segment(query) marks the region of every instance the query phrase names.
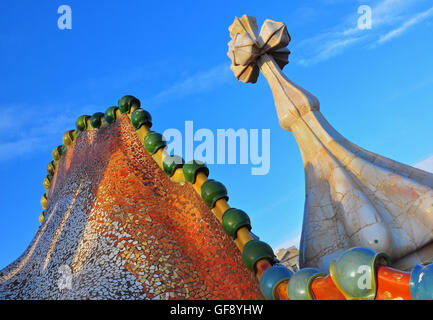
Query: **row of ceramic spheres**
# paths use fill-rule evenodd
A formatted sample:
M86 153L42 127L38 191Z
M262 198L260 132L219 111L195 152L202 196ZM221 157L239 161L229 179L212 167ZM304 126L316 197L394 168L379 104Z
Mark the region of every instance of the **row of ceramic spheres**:
M149 130L152 125L151 115L146 111L140 108L140 101L132 96L124 96L119 100L118 107L109 107L105 114L97 112L92 116L83 115L79 117L76 123L76 130L67 131L63 136L64 145L56 147L53 151L53 160L47 166L48 174L44 181L44 186L48 193L57 163L66 150L75 140L80 132L90 129L96 129L107 126L115 121L120 114L128 114L132 124L138 135L143 142L146 149L152 156L157 163L174 182L190 182L221 223L225 232L232 237L241 251L243 262L248 269L255 272L260 282L260 288L265 297L269 299L288 299L296 300L315 299L311 287L313 280L324 275L314 268L305 268L294 274L283 265L276 262L272 248L267 244L252 237L250 233L251 225L248 215L241 210L229 207L227 203L228 199L227 190L222 183L208 178L209 171L204 163L197 161L185 163L181 157L164 154L166 143L162 135ZM352 262L357 260L363 264L372 265L373 273L370 278L375 282L374 266L377 254L369 248L356 248L346 252L334 262L333 275L338 286L348 297L374 299L376 286L373 282L369 290L359 291L358 281L352 277L353 271L348 265L356 267ZM47 193L45 193L41 200L42 207L46 210L47 200ZM425 280L423 284L414 285L414 288L425 288ZM418 289L419 292L429 292L424 289ZM44 218L45 213L40 218L41 224ZM420 299L420 293L413 295Z
M151 115L146 111L140 108L140 102L137 98L128 95L120 99L117 107L109 107L105 113L98 112L91 116L85 115L79 117L76 122L76 130L68 130L63 136L64 145L56 147L52 153L53 159L47 166L47 175L43 182L46 191L41 200L42 208L47 209L48 194L57 164L61 157L69 146L75 141L80 132L90 129L96 129L107 126L115 121L122 114L128 114L131 120L132 125L143 142L146 149L169 177L176 182L190 182L200 194L203 200L214 213L222 225L225 232L234 239L242 254L242 261L248 269L255 272L257 276L261 281L261 288L264 295L270 299L274 299L277 286L284 280L288 280L292 273L286 267L276 262L274 253L271 247L266 243L253 238L250 233L251 227L250 219L244 211L229 207L227 203L228 199L227 190L223 184L211 179L207 179L209 171L205 164L194 160L187 163L180 157L165 154L166 142L162 135L149 130L152 125ZM39 218L41 225L45 217L45 210Z

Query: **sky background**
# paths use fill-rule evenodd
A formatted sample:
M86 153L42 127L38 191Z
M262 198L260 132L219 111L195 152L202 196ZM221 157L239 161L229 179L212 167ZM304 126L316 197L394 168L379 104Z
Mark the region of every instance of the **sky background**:
M126 93L140 98L143 107L152 114L155 131L162 132L168 128L176 128L184 132L184 120L193 120L195 128L224 129L271 129L271 171L265 176L251 176L251 165L210 165L210 177L223 182L228 189L231 206L243 209L250 215L254 233L275 248L298 245L302 224L305 186L302 159L293 135L279 127L271 91L262 75L255 85L237 82L229 68L230 62L227 56L228 28L236 17L245 14L256 16L259 26L268 18L285 23L292 38L290 62L283 70L288 77L314 94L321 101L321 111L330 123L349 140L368 150L410 165L414 165L433 172L433 40L433 5L431 0L396 0L358 1L354 0L278 1L166 1L162 3L146 1L43 1L1 0L0 5L0 185L3 200L0 212L0 269L20 256L32 239L39 225L38 217L42 210L39 202L44 190L42 184L53 147L61 144L63 132L74 128L78 115L104 111ZM358 7L364 4L372 7L373 23L371 30L357 30ZM67 3L72 9L72 30L59 30L57 7Z

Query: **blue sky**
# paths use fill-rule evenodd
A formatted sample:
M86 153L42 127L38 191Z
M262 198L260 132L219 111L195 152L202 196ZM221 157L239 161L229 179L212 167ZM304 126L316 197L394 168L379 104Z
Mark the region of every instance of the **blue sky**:
M279 127L271 93L263 75L255 85L238 83L229 68L230 62L226 55L229 38L228 27L236 16L247 14L255 16L260 24L267 18L286 23L292 38L290 62L283 70L288 77L314 94L321 102L321 110L330 123L348 139L366 149L405 163L433 171L433 146L432 142L433 98L433 8L430 0L379 0L375 1L335 0L297 1L167 1L162 5L156 2L134 1L42 1L2 0L0 4L0 167L2 202L0 230L0 269L10 263L24 251L38 228L38 216L42 210L39 201L44 191L42 184L53 147L61 144L62 133L74 127L77 116L105 110L125 94L135 95L154 118L154 130L161 132L168 128L184 129L184 120L193 120L195 129L271 129L271 171L265 176L251 176L251 165L210 165L211 177L223 182L229 191L231 205L246 211L252 219L253 232L276 248L297 243L302 224L305 186L302 161L294 136ZM372 7L373 25L371 30L357 30L358 8L362 3ZM57 7L67 3L72 9L72 30L58 30L57 25Z

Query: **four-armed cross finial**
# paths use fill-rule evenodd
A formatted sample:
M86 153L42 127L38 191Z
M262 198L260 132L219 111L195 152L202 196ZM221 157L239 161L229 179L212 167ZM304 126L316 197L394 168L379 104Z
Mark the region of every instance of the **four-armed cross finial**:
M290 37L284 24L270 20L265 21L259 35L255 18L244 15L236 19L229 29L231 38L228 55L232 61L231 69L239 81L255 83L261 70L268 81L274 96L279 122L284 129L292 131L298 143L304 163L306 178L306 194L305 209L300 249L300 263L302 267L317 267L326 272L332 259L351 247L364 246L389 255L393 259L395 267L410 268L417 263L429 262L433 257L433 175L429 173L394 161L365 150L348 141L329 124L319 110L319 100L310 93L288 79L281 70L288 62L289 51L285 48L289 43Z
M286 47L289 43L291 39L285 24L268 19L264 23L258 35L256 18L245 15L240 18L236 18L233 24L229 27L230 35L232 39L229 43L228 55L232 62L231 69L239 81L256 83L260 69L267 79L270 85L274 95L280 125L287 130L291 130L292 124L298 120L301 115L313 110L319 110L319 102L313 95L290 81L281 71L284 66L288 63L288 57L290 52Z

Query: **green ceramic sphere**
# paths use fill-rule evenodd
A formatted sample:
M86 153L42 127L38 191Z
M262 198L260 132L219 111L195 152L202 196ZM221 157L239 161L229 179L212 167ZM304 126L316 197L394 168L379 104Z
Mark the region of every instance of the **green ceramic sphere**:
M372 249L364 247L356 247L348 250L331 263L330 270L332 279L346 297L348 299L367 299L372 300L375 298L377 285L376 280L376 265L379 263L387 265L390 259L383 253L377 253Z
M237 237L237 232L240 228L245 227L251 230L251 224L249 216L243 211L238 209L233 208L229 208L223 213L222 220L222 224L224 229L226 233L234 239Z
M104 113L100 112L97 112L91 116L89 121L91 126L96 129L100 128L100 127L102 123L102 118L105 116Z
M61 146L56 147L52 152L53 159L57 161L59 160L62 155L63 155L66 150L66 146L65 148L62 144Z
M76 128L75 130L72 130L72 136L74 142L77 138L80 132L80 130L79 132Z
M206 166L206 164L200 161L194 160L192 160L185 164L184 163L183 169L185 180L193 184L195 183L197 173L202 172L207 176L209 176L209 170Z
M62 138L63 144L67 147L68 147L72 144L75 139L75 135L74 134L75 130L70 130L64 133Z
M433 300L433 263L424 266L419 264L414 267L411 273L410 278L410 290L411 296L413 300Z
M304 268L294 274L291 278L289 283L287 287L287 292L290 300L314 300L314 296L311 289L311 285L313 280L317 278L326 276L326 274L318 272L319 270L312 268Z
M50 187L51 183L52 177L51 175L47 175L43 181L43 185L46 190L48 191Z
M87 128L87 120L91 117L88 115L83 115L79 117L76 122L76 127L78 131L85 131Z
M229 198L227 195L227 190L223 184L219 182L212 179L209 179L204 182L201 188L201 196L203 200L207 205L210 209L214 208L216 202L220 199L225 199L227 202Z
M118 104L119 109L122 114L130 112L131 107L135 107L133 108L138 109L140 108L140 101L136 98L135 97L130 95L126 95L119 99Z
M276 290L279 285L284 281L291 281L292 273L287 267L279 263L275 263L272 267L268 269L263 272L260 278L260 288L262 293L266 299L271 300L276 300Z
M41 205L43 208L44 209L46 209L47 203L47 197L46 193L44 193L40 201Z
M273 263L275 259L275 256L272 248L266 243L259 240L251 240L245 244L242 254L242 259L245 266L250 270L256 272L255 267L257 262L262 259L267 259L271 263Z
M38 219L38 220L40 223L41 224L42 224L45 218L45 211L43 211L40 215Z
M170 177L172 177L177 168L182 168L184 161L182 158L183 157L175 156L168 156L163 159L163 169L166 174Z
M47 166L47 173L51 175L54 175L56 166L54 162L55 161L51 161Z
M166 146L166 142L164 138L161 134L151 131L149 131L146 135L144 139L144 143L145 147L149 153L153 155L155 153L161 148Z
M106 111L104 117L107 123L111 124L112 123L116 121L116 110L119 108L115 106L111 106L113 107L109 107Z
M141 109L137 109L132 112L131 117L131 122L135 130L138 130L141 126L145 125L148 129L152 127L152 118L150 114L150 113L145 110Z

